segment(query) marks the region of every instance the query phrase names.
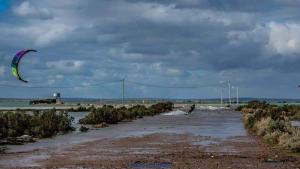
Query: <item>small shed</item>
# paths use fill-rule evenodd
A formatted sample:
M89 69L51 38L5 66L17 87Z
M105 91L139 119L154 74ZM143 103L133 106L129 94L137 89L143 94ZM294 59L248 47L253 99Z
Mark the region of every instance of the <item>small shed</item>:
M57 100L56 101L56 104L63 104L63 101L61 99L61 94L59 92L55 92L54 94L53 92L53 99Z
M53 98L56 99L60 99L61 98L61 94L59 92L55 92L54 94L53 92Z

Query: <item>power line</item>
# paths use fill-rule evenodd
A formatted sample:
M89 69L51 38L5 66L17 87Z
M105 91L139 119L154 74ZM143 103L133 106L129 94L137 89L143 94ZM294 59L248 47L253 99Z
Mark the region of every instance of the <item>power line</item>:
M159 88L180 88L185 89L183 88L190 89L194 89L206 87L219 86L219 84L210 84L202 85L186 86L170 86L162 85L150 84L137 82L133 81L128 81L128 80L125 82L137 85L146 87Z
M122 104L124 105L125 91L125 79L122 79Z
M119 83L120 81L121 80L117 80L115 81L109 81L101 83L90 84L86 85L70 86L55 86L39 85L35 86L29 85L14 85L4 84L0 84L0 87L4 87L21 88L31 88L42 89L46 88L47 90L47 88L51 89L49 88L57 89L62 88L60 89L65 88L65 89L74 88L79 88L94 87L98 87L102 85L115 83Z
M121 80L108 81L100 83L89 84L85 85L71 86L64 85L60 86L38 85L37 86L31 85L16 85L4 84L0 84L0 87L4 87L21 88L25 88L44 89L48 89L46 88L53 89L62 89L79 88L98 87L104 85L116 83L122 83L123 93L124 96L124 87L125 79L121 79ZM144 83L133 81L126 80L127 83L140 86L155 88L160 88L179 89L194 89L207 87L220 86L220 84L208 84L202 85L184 86L173 86L154 84Z

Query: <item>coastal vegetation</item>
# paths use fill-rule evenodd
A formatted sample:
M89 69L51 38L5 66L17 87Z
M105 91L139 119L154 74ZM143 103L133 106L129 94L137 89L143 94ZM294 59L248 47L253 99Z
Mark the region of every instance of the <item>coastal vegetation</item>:
M73 108L73 107L68 110L70 112L86 112L90 111L95 107L91 106L87 107L88 106L83 106L79 105L77 108Z
M300 128L292 127L291 120L299 119L300 115L300 106L290 105L279 106L275 105L268 104L267 102L251 101L247 105L238 107L237 110L243 112L243 120L247 129L252 133L260 137L267 143L273 146L293 152L300 153Z
M0 139L9 138L19 137L23 135L26 135L38 138L43 138L50 137L57 134L64 133L75 130L72 126L72 121L73 119L69 116L67 112L63 111L57 111L54 109L52 110L39 111L35 111L32 113L25 113L21 111L11 112L0 112Z
M169 102L163 102L165 103L161 103L155 104L149 107L146 107L142 105L138 105L128 108L124 107L116 108L112 106L108 105L104 105L103 107L99 108L95 108L93 107L88 115L79 121L82 124L89 124L94 125L106 123L104 124L115 124L122 121L129 121L146 116L153 116L164 112L171 111L173 108L173 103Z
M74 131L76 129L72 127L73 117L69 116L68 111L60 111L53 109L51 110L47 110L39 111L35 110L29 113L26 111L21 110L17 110L13 112L0 112L0 153L3 153L6 149L4 145L11 144L22 144L26 142L30 142L35 140L32 138L45 138L53 136L59 134L64 134L70 131ZM121 121L129 121L146 116L153 116L165 112L173 110L173 103L169 102L163 102L165 103L160 103L147 107L141 105L137 105L129 108L124 107L116 108L110 105L105 105L100 108L95 108L94 106L86 107L81 106L76 109L71 110L74 111L90 111L87 116L80 120L80 124L91 124L95 128L101 128L106 127L110 124L115 124ZM90 129L86 126L82 126L78 129L82 132L86 132Z

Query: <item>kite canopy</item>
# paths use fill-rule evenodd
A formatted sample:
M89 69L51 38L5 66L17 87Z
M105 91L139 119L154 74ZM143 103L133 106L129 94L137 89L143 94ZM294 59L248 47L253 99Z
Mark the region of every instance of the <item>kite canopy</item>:
M28 53L31 52L36 52L38 51L31 49L27 49L29 50L22 50L17 53L14 57L11 64L12 72L13 76L14 76L20 80L21 81L26 83L29 82L21 78L20 73L19 75L19 71L18 69L19 63L23 57L24 56Z

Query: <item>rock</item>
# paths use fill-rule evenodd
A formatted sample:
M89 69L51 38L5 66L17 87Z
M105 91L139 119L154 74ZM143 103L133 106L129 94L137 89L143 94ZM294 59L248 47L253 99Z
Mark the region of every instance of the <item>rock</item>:
M100 124L93 125L94 128L103 128L108 127L108 124L104 122Z
M82 132L86 132L90 129L88 127L82 126L80 128L81 133Z
M19 137L17 137L17 141L18 140L25 142L34 142L33 138L31 136L27 135L23 135Z
M271 157L268 157L264 159L264 162L271 163L277 163L281 161L276 159L275 159Z
M6 153L5 152L7 148L4 146L0 146L0 154L2 153Z
M9 137L5 140L7 140L7 144L12 145L21 145L25 142L24 141L15 137Z
M19 137L9 137L5 139L0 141L0 145L21 145L25 143L35 142L36 140L32 138L32 136L27 135L23 135Z
M8 144L8 141L6 140L0 140L0 145L4 145Z

